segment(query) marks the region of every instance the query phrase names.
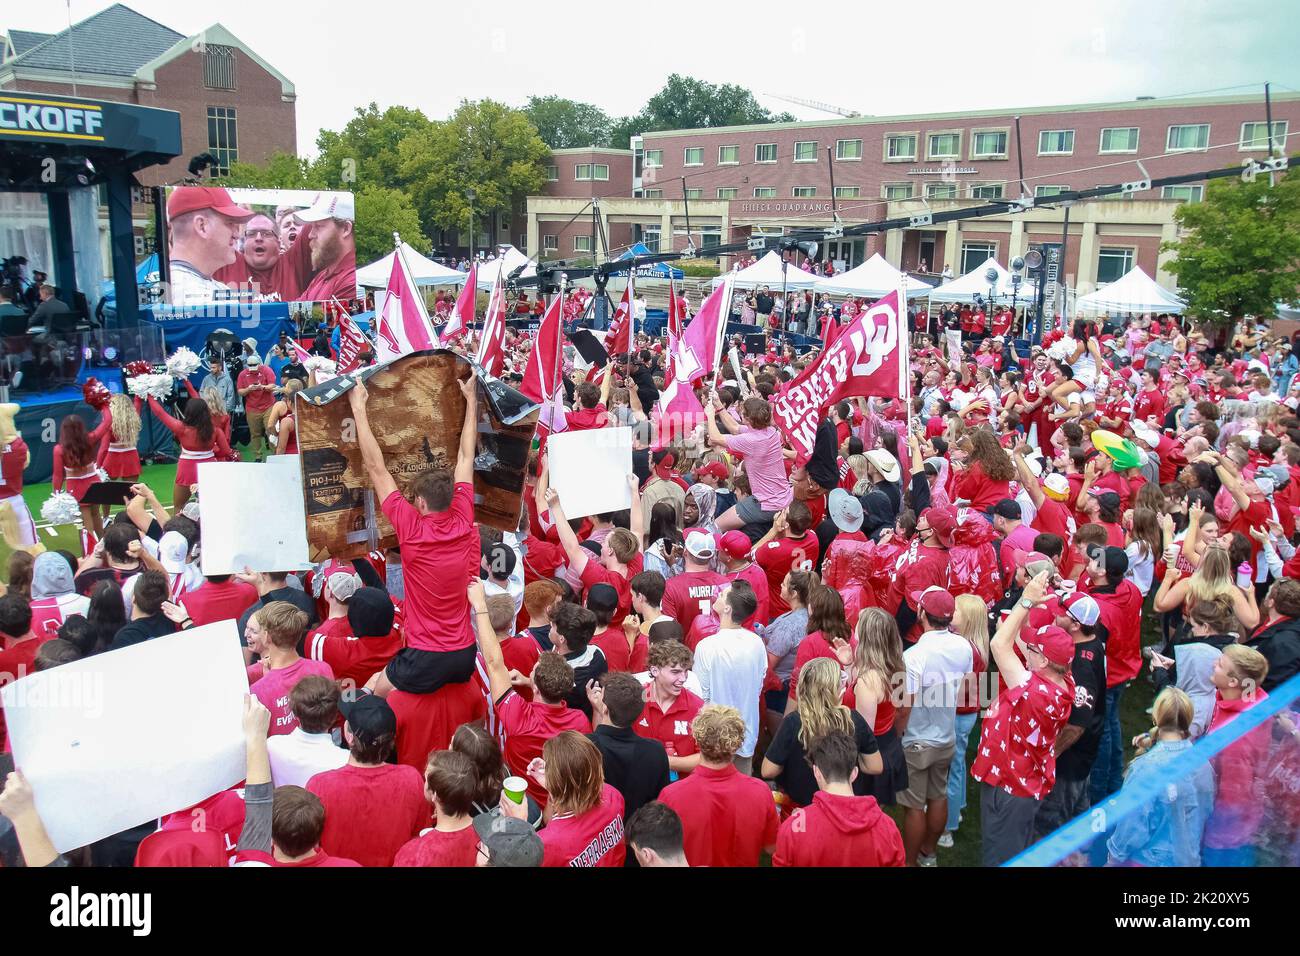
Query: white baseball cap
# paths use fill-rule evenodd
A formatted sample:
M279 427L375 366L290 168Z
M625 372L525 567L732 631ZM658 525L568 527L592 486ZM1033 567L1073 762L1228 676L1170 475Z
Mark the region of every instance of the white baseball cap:
M1143 422L1139 421L1132 421L1131 426L1134 434L1137 438L1153 448L1158 445L1160 436L1158 432Z
M717 544L713 534L702 530L694 530L687 533L685 537L685 549L692 557L702 560L712 559L716 555Z
M183 535L175 531L169 531L164 534L159 542L158 560L168 573L180 573L184 568L190 549L188 542Z
M310 207L296 212L297 218L305 223L318 222L327 219L337 219L353 221L355 217L354 199L351 193L333 192L318 193Z

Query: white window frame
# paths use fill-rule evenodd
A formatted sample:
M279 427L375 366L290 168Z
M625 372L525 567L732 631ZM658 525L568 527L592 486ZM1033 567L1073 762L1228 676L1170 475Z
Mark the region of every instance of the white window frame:
M777 163L778 152L776 143L757 143L755 146L754 160L755 164L773 164ZM759 151L766 147L770 147L772 152L772 159L759 159Z
M959 274L964 274L970 270L964 267L967 265L967 247L982 247L988 249L987 253L977 253L980 257L979 262L983 262L990 256L996 259L998 254L998 245L997 241L977 240L961 241L957 257L959 264L963 266Z
M1272 136L1274 149L1284 153L1289 125L1288 120L1273 120L1272 129L1268 131ZM1246 121L1242 123L1239 139L1239 151L1248 151L1267 152L1269 147L1267 142L1259 146L1247 145L1246 130L1247 126L1256 127L1267 124L1267 119L1258 121ZM1280 128L1280 135L1276 132Z
M792 191L791 194L792 198L808 199L816 197L817 186L808 186L791 186ZM799 190L808 190L808 194L801 194Z
M926 131L927 161L960 160L962 153L962 130L957 129L943 130ZM933 139L937 136L956 136L956 148L954 152L941 154L933 152Z
M836 141L835 156L835 160L841 162L858 162L862 161L864 155L863 140L859 138L851 139L840 139ZM853 143L857 144L857 156L847 156L842 154L844 145Z
M894 182L882 182L881 187L881 198L890 201L903 201L916 198L915 182L907 181L896 181ZM889 197L889 187L907 187L909 194L905 197Z
M591 242L593 237L589 234L578 234L573 237L573 251L576 253L583 253L590 254L592 250ZM584 248L579 245L580 242L586 242L586 247Z
M776 198L776 187L770 186L757 186L753 188L753 199L765 199ZM761 195L760 190L764 191Z
M718 156L717 165L722 166L735 165L739 165L739 144L725 145L718 147ZM730 160L724 160L722 151L725 149L730 149L735 151L735 158Z
M687 187L684 191L684 198L688 200L702 200L703 189L699 187Z
M1188 184L1166 185L1161 188L1161 199L1168 201L1193 202L1201 202L1204 198L1204 184L1192 184ZM1169 195L1169 190L1179 190L1185 189L1194 191L1195 198L1186 198Z
M1106 280L1107 285L1126 274L1137 264L1137 246L1115 246L1103 247L1099 246L1097 252L1097 272L1099 273L1101 259L1106 252L1121 252L1126 253L1127 266L1116 279ZM1098 276L1097 283L1102 282Z
M1073 155L1076 136L1076 129L1050 129L1039 131L1037 156L1069 156ZM1069 139L1069 148L1064 150L1044 150L1043 136L1056 136L1068 133Z
M716 199L724 201L738 198L738 187L717 187L717 192ZM730 193L730 195L723 195L724 192Z
M547 164L546 167L547 182L559 182L558 171L558 165L551 164Z
M925 183L924 197L928 200L949 200L959 198L960 191L958 183L939 182L931 181ZM938 186L952 191L951 195L940 196L934 195L934 191Z
M575 181L584 182L591 181L592 173L592 164L575 164L575 174L574 172ZM585 169L587 172L585 176L580 172Z
M704 147L685 147L683 150L683 167L695 167L704 165ZM699 158L697 162L691 162L688 155L693 151L698 152Z
M1166 145L1165 151L1169 153L1190 152L1203 152L1208 150L1210 140L1211 124L1207 123L1188 123L1184 124L1172 124L1167 128ZM1188 128L1205 129L1205 145L1192 147L1172 147L1170 144L1174 131Z
M838 186L834 187L834 198L839 199L857 199L861 198L861 187L856 185L852 186Z
M794 143L792 163L813 163L817 162L817 153L818 145L817 141L798 141ZM812 146L812 155L808 158L799 158L799 146Z
M968 197L974 199L1000 199L1005 198L1005 183L1001 182L980 182L968 184ZM984 188L996 188L999 194L995 196L982 196L976 195L976 190Z
M1102 129L1099 134L1098 151L1100 155L1137 154L1140 140L1140 127L1113 127ZM1105 149L1105 138L1107 133L1118 130L1134 131L1133 148L1125 149Z
M657 188L655 189L645 189L643 192L643 198L652 199L663 199L663 192L662 188Z
M884 162L891 163L913 163L917 161L919 152L920 136L920 131L901 131L888 133L882 139L882 157ZM911 137L913 141L911 155L891 157L889 151L891 140Z
M1034 188L1034 198L1051 198L1062 193L1070 190L1069 185L1055 184L1037 184ZM1050 193L1040 192L1045 189L1054 189L1058 192Z
M661 147L656 149L648 149L644 151L643 158L643 166L646 168L662 168L663 164L663 151ZM653 153L658 158L654 161L650 160Z
M558 251L558 236L553 234L544 234L542 237L542 245L543 251Z
M1007 160L1010 138L1010 127L994 127L992 128L975 128L970 131L970 160ZM1003 138L1003 147L1001 151L993 153L980 153L977 149L978 139L981 134L994 135L1000 134Z

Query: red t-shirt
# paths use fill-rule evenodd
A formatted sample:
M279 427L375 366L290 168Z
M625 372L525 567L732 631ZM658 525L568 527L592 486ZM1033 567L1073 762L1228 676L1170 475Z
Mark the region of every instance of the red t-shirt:
M640 736L660 741L671 756L688 756L696 753L698 749L692 734L693 720L705 703L700 697L683 688L670 704L668 710L664 711L654 698L652 690L647 689L648 698L640 718L634 721L632 730Z
M789 682L790 698L797 701L797 686L800 673L805 665L816 659L825 658L838 661L834 649L819 629L807 635L799 644ZM856 650L857 636L851 635L849 640L850 646Z
M22 494L23 484L23 473L27 464L28 447L21 437L16 436L11 443L5 446L0 458L0 499Z
M711 613L713 604L719 593L729 584L729 579L725 576L709 570L701 571L688 571L667 579L661 606L664 614L677 620L684 634L689 632L691 625L698 615Z
M299 724L290 704L290 695L293 688L304 677L318 675L333 680L335 675L327 663L300 657L295 663L287 667L267 671L261 663L251 665L248 669L251 686L250 691L271 713L268 736L288 734Z
M1133 409L1133 420L1145 422L1149 417L1155 417L1159 423L1163 423L1166 405L1165 396L1158 387L1148 391L1140 391L1135 398Z
M765 573L768 585L770 617L775 618L788 611L789 607L780 597L781 586L787 574L793 567L802 570L810 570L815 566L819 551L819 543L815 533L810 529L800 538L781 537L769 542L755 553L755 560Z
M1004 689L984 717L977 755L970 772L974 779L1002 789L1013 796L1041 799L1051 791L1055 781L1055 757L1053 751L1058 732L1067 721L1072 710L1075 689L1073 679L1066 674L1066 686L1060 686L1034 673L1026 683Z
M540 656L541 648L533 637L525 631L515 636L506 638L500 641L500 645L505 666L509 670L515 670L526 676L530 675ZM532 700L531 689L522 688L518 691L528 700Z
M476 865L479 838L474 827L470 825L456 831L446 832L432 829L405 844L397 853L393 863L393 867L471 867Z
M184 605L196 627L229 619L237 619L258 600L257 590L253 586L232 578L224 582L206 581L196 589L185 594L183 598Z
M354 860L362 866L391 866L397 851L431 824L431 807L424 795L424 779L421 773L406 765L383 764L375 767L346 766L314 775L305 788L319 797L325 809L325 824L319 846L329 854Z
M781 825L772 862L773 867L860 867L905 866L904 846L897 824L883 812L873 796L843 796L820 791L814 794L812 805L798 810Z
M267 365L261 364L253 368L246 368L240 372L236 382L236 390L248 388L254 385L276 385L276 375ZM274 405L276 398L272 392L262 389L251 391L242 398L247 411L264 413Z
M1034 518L1031 525L1037 532L1055 534L1068 546L1071 541L1077 528L1072 509L1068 508L1064 503L1045 497Z
M452 735L461 724L482 720L486 715L486 702L478 685L472 681L444 685L431 694L415 694L393 689L386 698L397 719L397 762L412 767L423 775L430 752L449 749Z
M954 485L954 497L968 499L971 508L983 512L1004 498L1009 498L1009 481L994 481L987 476L981 463L977 461L970 465L966 470L958 472Z
M690 866L737 867L758 867L763 848L776 843L779 822L772 791L762 780L740 774L733 765L720 770L701 765L692 773L665 788L658 798L678 813L682 821L685 853Z
M550 705L540 701L528 702L511 689L497 702L495 710L506 736L504 756L512 774L527 779L528 793L544 808L549 794L526 771L531 759L541 756L543 744L565 730L574 730L584 734L592 732L590 722L582 711L569 708L567 704Z
M603 632L593 637L591 643L600 648L605 657L609 671L636 673L646 670L647 665L649 641L648 636L638 633L631 647L622 628L610 626Z
M1229 533L1241 533L1251 542L1251 560L1253 566L1256 562L1262 546L1250 533L1250 528L1261 529L1266 528L1272 514L1269 502L1265 499L1251 499L1246 509L1238 509L1229 519L1227 529Z
M6 650L0 652L0 688L32 672L32 663L37 652L43 641L39 638L33 637L13 644ZM0 707L0 743L3 743L3 752L9 753L11 749L7 737L2 707Z
M480 543L474 524L473 489L470 483L457 483L447 510L423 515L397 491L392 492L382 503L383 512L397 532L402 555L405 589L403 628L407 646L426 651L456 651L475 645L465 589L480 565Z
M305 656L329 664L337 680L349 680L359 687L364 687L373 675L382 670L402 646L400 634L396 629L387 636L358 638L352 635L346 618L338 618L324 623L307 637L304 644Z
M626 855L626 845L624 841L624 800L620 792L608 784L604 784L599 803L580 815L564 814L552 818L539 833L544 847L543 867L623 867Z
M770 610L770 591L766 572L758 564L751 562L738 571L726 573L730 581L745 580L753 587L757 600L757 607L754 615L747 621L740 624L747 629L752 629L753 624L768 624L772 617Z
M618 593L618 605L610 622L610 627L620 627L623 620L630 611L631 599L630 580L643 570L643 556L638 552L626 567L626 576L608 569L594 556L588 559L580 578L585 590L598 583L610 584Z

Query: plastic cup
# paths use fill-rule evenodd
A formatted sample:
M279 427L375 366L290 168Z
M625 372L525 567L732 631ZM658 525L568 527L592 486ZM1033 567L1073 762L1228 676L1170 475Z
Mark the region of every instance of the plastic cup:
M506 797L517 804L523 804L527 788L527 783L525 779L517 776L510 776L505 779L503 783L503 791Z

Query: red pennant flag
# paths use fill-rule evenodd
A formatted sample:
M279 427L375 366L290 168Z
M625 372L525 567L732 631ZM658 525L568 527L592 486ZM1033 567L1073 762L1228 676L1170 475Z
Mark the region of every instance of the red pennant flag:
M670 277L669 284L668 311L666 328L667 338L667 358L665 372L665 382L671 381L673 377L673 369L674 357L678 342L681 338L685 321L685 301L677 297L674 281Z
M538 424L551 432L564 431L566 424L563 402L562 361L562 323L563 299L556 295L540 322L519 391L527 397L543 405Z
M611 358L631 351L631 333L635 307L633 297L633 280L629 276L629 281L609 328L605 341L606 351Z
M823 348L829 348L842 331L842 327L832 312L827 315L821 331L821 336L823 343Z
M697 383L714 374L718 368L723 336L732 295L732 282L729 274L727 278L702 304L699 311L683 331L671 356L672 376L667 382L658 404L659 415L679 417L684 424L693 424L704 411L693 390Z
M341 375L356 370L360 365L360 355L371 350L371 343L350 315L345 313L339 320L340 340L337 370Z
M477 361L490 375L497 376L501 374L504 363L505 303L505 292L499 275L490 297L480 338Z
M422 295L414 284L399 250L394 257L388 284L377 305L375 319L377 354L382 362L417 351L438 347L439 342L424 304Z
M448 321L441 334L442 340L449 341L465 335L475 320L477 285L477 263L473 262L470 267L465 284L462 287Z
M825 408L844 398L854 396L903 398L906 394L909 369L906 315L897 290L878 301L839 333L818 359L771 400L774 423L790 441L797 454L796 461L802 465L812 453L817 427Z

